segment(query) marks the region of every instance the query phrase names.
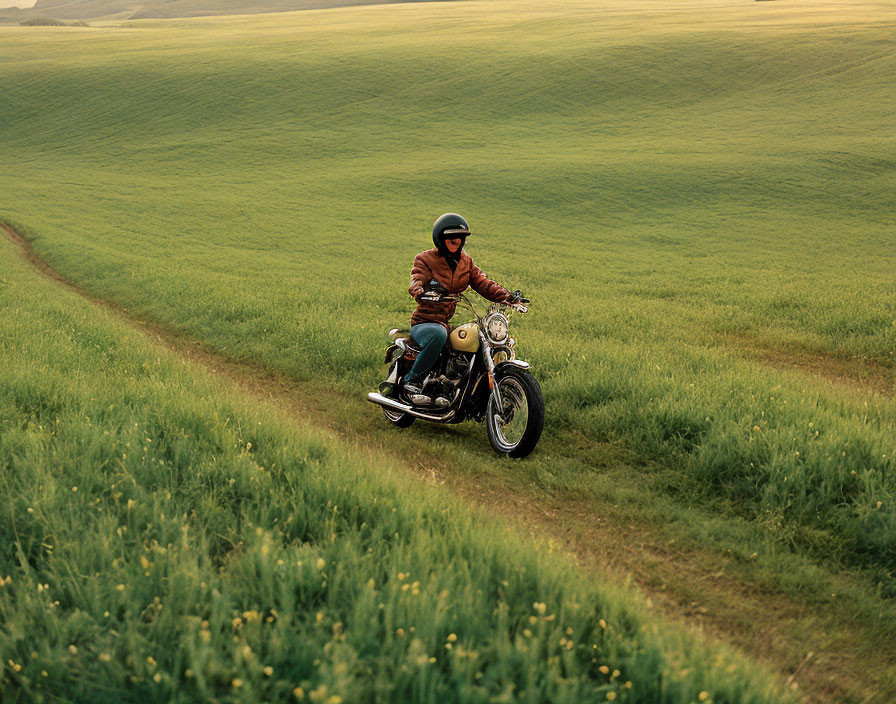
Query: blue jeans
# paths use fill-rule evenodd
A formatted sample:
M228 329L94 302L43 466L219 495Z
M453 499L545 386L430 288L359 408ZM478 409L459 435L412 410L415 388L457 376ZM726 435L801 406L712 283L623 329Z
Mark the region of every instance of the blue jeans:
M448 333L444 326L436 323L422 323L412 326L411 331L412 340L422 348L409 372L405 376L405 383L418 383L435 363L448 338Z

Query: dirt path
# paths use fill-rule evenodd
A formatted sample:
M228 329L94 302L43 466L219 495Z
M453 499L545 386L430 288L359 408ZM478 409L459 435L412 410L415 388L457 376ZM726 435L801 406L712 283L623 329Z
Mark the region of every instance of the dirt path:
M24 258L45 277L112 311L158 343L235 384L245 392L281 407L300 422L328 430L363 452L388 453L423 481L440 483L492 515L500 515L519 532L548 542L556 549L571 555L586 569L598 571L618 583L636 583L661 615L737 648L779 675L781 686L802 692L808 702L896 702L892 673L896 656L896 644L884 642L869 650L866 645L882 634L870 634L842 609L832 609L829 604L805 604L759 583L732 576L738 572L734 558L710 549L683 548L660 527L643 525L621 507L596 499L547 493L537 487L521 488L497 475L465 476L453 471L422 441L412 449L383 448L360 419L377 415L362 399L340 398L334 404L332 391L290 379L250 361L231 359L194 341L131 314L120 305L95 298L51 268L11 226L0 224L5 236L16 245ZM538 450L550 455L553 449Z

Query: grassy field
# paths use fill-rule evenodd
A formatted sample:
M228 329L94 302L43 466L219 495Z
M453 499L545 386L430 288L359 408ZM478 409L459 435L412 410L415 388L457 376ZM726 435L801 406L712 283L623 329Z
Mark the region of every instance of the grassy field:
M349 454L327 434L294 427L272 407L254 403L84 300L29 271L5 240L0 245L0 438L4 509L0 530L0 686L4 701L303 701L319 702L492 701L779 702L780 689L754 666L659 622L632 594L585 577L568 562L522 542L483 514L475 514L445 491L427 489L395 470L386 456Z
M237 358L247 358L289 377L333 387L335 404L376 385L385 330L408 319L407 275L413 255L428 245L430 222L443 211L460 210L475 227L469 250L490 275L534 298L533 313L514 330L523 356L534 363L549 409L543 452L520 464L493 459L479 426L442 434L416 427L382 444L421 445L456 461L457 472L509 475L521 486L624 498L654 516L667 511L697 543L760 545L778 584L799 594L806 586L797 563L856 574L865 586L866 621L886 624L896 586L896 409L894 382L896 237L895 3L626 3L498 2L376 6L269 16L135 23L99 29L0 29L0 218L16 224L54 267L92 292Z

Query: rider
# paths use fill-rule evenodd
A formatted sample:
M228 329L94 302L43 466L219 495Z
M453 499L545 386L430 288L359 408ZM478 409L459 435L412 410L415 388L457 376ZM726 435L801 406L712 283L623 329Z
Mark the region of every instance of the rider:
M456 213L446 213L437 219L432 230L432 237L435 248L420 253L415 258L411 273L409 292L418 304L411 318L411 338L422 349L404 380L404 391L414 403L428 403L430 399L424 395L420 382L438 358L447 339L450 328L449 321L456 310L455 300L443 299L444 295L457 295L470 287L489 301L504 302L511 298L511 292L488 278L463 249L466 238L471 234L467 221Z

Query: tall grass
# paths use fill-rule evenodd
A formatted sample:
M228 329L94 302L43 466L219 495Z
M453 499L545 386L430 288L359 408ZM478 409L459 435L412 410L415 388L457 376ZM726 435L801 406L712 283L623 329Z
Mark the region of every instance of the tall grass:
M534 297L533 313L514 330L523 354L534 362L548 400L547 437L575 431L592 440L618 442L675 470L671 493L750 520L813 556L876 570L892 591L891 566L896 558L893 398L795 372L777 372L740 358L725 339L793 354L808 353L842 358L859 370L893 370L896 248L892 233L896 169L892 3L844 7L821 3L698 3L701 12L664 1L633 9L627 4L489 2L370 8L269 17L130 24L81 36L1 30L5 47L0 162L0 215L19 223L54 266L96 292L239 357L248 356L299 379L321 379L358 395L377 382L383 332L410 315L405 286L412 255L428 245L428 226L438 213L459 209L480 233L468 245L488 274ZM554 473L567 485L587 483L590 458L585 450L578 465L555 468L554 457L534 457L527 466ZM464 38L461 46L431 39L453 33Z
M331 439L238 395L65 290L43 281L15 259L8 243L0 246L0 433L0 471L4 507L0 514L0 684L4 701L301 701L324 702L563 701L690 702L699 697L717 702L780 701L774 688L750 667L656 621L631 594L592 580L564 561L515 538L443 491L423 490L377 455L351 455Z

